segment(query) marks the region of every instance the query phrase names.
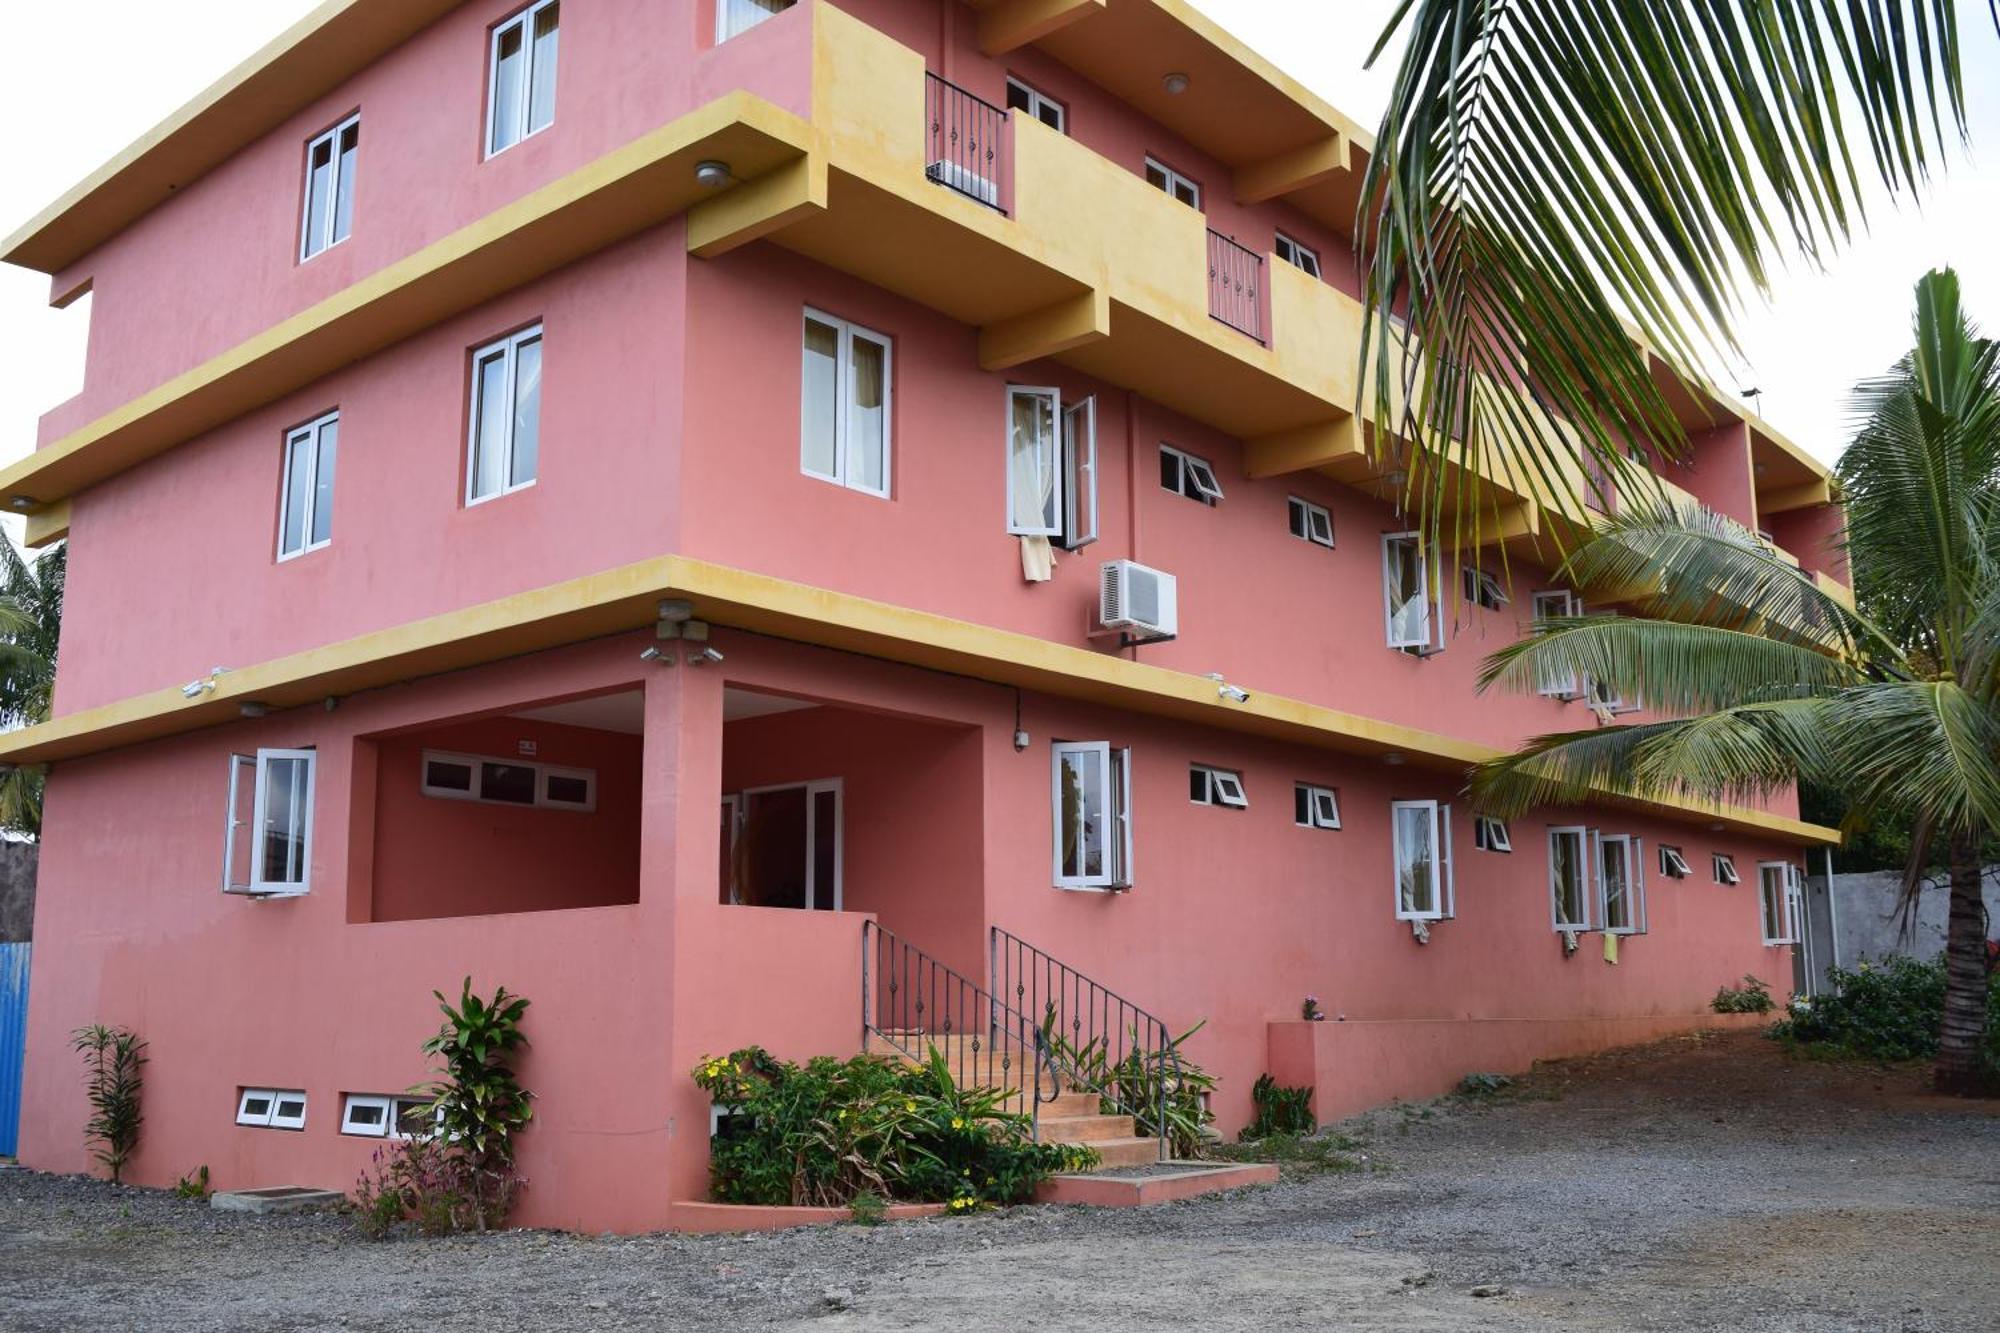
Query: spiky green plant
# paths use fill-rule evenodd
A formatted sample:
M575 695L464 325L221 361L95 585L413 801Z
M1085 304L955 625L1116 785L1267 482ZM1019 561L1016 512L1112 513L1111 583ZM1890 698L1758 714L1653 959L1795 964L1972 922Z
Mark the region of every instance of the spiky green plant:
M72 1034L72 1048L85 1058L86 1088L91 1114L85 1125L86 1142L94 1145L91 1155L106 1168L112 1183L118 1183L137 1146L143 1122L141 1106L142 1072L147 1061L147 1042L128 1029L97 1024L76 1029Z

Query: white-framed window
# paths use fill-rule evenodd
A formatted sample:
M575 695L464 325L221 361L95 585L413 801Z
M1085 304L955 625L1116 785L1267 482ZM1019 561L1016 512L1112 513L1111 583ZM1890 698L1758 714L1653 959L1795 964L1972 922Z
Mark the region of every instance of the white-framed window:
M1190 801L1196 804L1225 806L1236 809L1247 809L1247 794L1240 772L1195 763L1190 766Z
M399 1140L438 1134L443 1120L442 1108L433 1109L432 1099L415 1096L396 1096L392 1099L394 1110L394 1117L388 1137Z
M359 113L308 142L306 150L303 213L301 228L300 259L301 263L350 237L358 163Z
M1691 870L1681 848L1673 845L1661 844L1658 848L1659 866L1661 874L1666 878L1677 879L1690 878Z
M1594 710L1616 715L1638 711L1642 706L1642 701L1636 697L1629 699L1625 698L1620 691L1593 677L1586 677L1589 705Z
M560 0L539 0L492 29L488 113L487 156L491 157L553 124L559 38Z
M1332 830L1340 830L1341 822L1337 790L1333 788L1298 782L1295 786L1295 824L1302 827Z
M1455 892L1451 853L1450 807L1433 800L1392 801L1392 833L1396 919L1426 921L1447 919L1455 915Z
M1598 918L1604 931L1613 934L1637 934L1646 932L1646 921L1642 847L1640 839L1624 834L1600 834L1596 836Z
M1059 132L1067 133L1066 107L1015 76L1009 76L1006 81L1006 105L1010 108L1017 108Z
M1064 523L1060 544L1073 551L1095 542L1098 538L1097 421L1095 395L1090 395L1070 405L1063 412L1063 445L1062 474L1064 485Z
M310 891L316 755L311 749L260 749L253 755L231 755L223 879L223 891L256 896L296 896Z
M893 374L891 344L888 337L807 307L803 315L801 469L807 475L884 499L890 495L890 478Z
M1277 258L1305 272L1316 279L1322 276L1318 253L1280 231L1276 233L1274 250Z
M1212 465L1206 460L1169 445L1161 444L1160 449L1161 488L1212 506L1225 496Z
M420 792L428 797L515 806L595 811L596 770L555 766L527 760L428 750L421 754Z
M328 545L330 538L339 413L334 411L290 430L286 433L282 472L278 559L283 560Z
M1129 748L1114 748L1106 742L1056 742L1052 748L1053 870L1056 887L1084 889L1128 888L1132 885L1133 835L1131 811L1131 754Z
M1763 941L1766 945L1798 944L1801 934L1802 884L1796 867L1788 862L1759 862L1760 907Z
M1290 534L1302 540L1331 549L1335 545L1333 524L1330 512L1324 507L1292 495L1288 500L1288 521Z
M261 1088L244 1088L240 1091L235 1123L240 1126L262 1127L297 1131L304 1128L307 1109L307 1097L304 1091Z
M1007 469L1008 533L1060 537L1065 512L1060 424L1062 417L1060 391L1051 387L1010 386L1008 392Z
M1581 603L1572 592L1564 589L1549 589L1533 592L1531 599L1533 619L1537 624L1553 620L1566 619L1582 614ZM1582 684L1575 673L1564 673L1543 668L1536 691L1543 696L1567 701L1580 697L1583 692Z
M1463 595L1467 602L1489 610L1498 610L1510 604L1511 597L1495 576L1485 569L1475 566L1464 566L1462 570Z
M791 8L797 0L718 0L716 31L716 41L720 43L747 31L774 16Z
M1476 816L1474 823L1475 847L1480 850L1501 853L1512 853L1510 829L1506 821L1494 816Z
M1733 855L1721 853L1712 853L1711 864L1713 882L1719 885L1735 886L1740 884L1740 876L1735 864Z
M386 1095L348 1093L343 1097L342 1118L339 1132L344 1135L381 1138L388 1137L395 1120L394 1099Z
M539 418L543 361L542 326L537 324L474 350L472 357L472 388L466 493L468 506L533 485L537 477L539 446Z
M1552 924L1556 931L1588 931L1591 927L1590 909L1589 830L1579 826L1552 827L1549 832L1550 880Z
M1200 185L1149 155L1145 159L1145 178L1149 183L1180 201L1198 210L1202 207Z
M1422 656L1435 651L1429 571L1418 532L1384 534L1382 541L1383 570L1382 575L1386 639L1389 647Z

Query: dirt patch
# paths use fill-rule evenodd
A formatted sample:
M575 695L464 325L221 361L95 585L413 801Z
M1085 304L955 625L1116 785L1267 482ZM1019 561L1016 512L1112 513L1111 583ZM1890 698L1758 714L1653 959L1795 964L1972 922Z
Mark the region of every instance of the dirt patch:
M1965 1330L2000 1326L2000 1106L1928 1097L1919 1071L1799 1061L1752 1034L1732 1034L1553 1064L1488 1098L1392 1108L1336 1128L1362 1142L1367 1169L1297 1175L1274 1187L1137 1210L1027 1208L989 1216L746 1236L595 1238L521 1232L463 1241L364 1243L341 1217L227 1215L165 1194L0 1171L0 1326L12 1330L130 1329L547 1330L567 1329L1006 1330L1033 1329L1510 1329Z

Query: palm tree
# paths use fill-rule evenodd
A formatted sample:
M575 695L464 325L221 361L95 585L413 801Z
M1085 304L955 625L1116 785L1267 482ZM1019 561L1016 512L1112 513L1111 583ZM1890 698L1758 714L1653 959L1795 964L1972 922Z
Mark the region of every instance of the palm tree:
M51 710L66 571L66 545L61 543L29 562L7 537L0 536L0 728L12 728L47 721ZM38 767L16 767L0 775L0 829L27 838L39 838L45 773Z
M1633 614L1548 620L1486 660L1480 682L1534 691L1538 682L1584 676L1670 715L1666 720L1545 736L1473 772L1474 802L1496 815L1583 801L1606 787L1649 798L1757 800L1813 779L1845 792L1854 820L1906 819L1913 830L1906 895L1941 847L1951 878L1946 1001L1936 1079L1941 1089L1968 1092L1980 1083L1987 994L1981 878L1981 845L2000 828L2000 346L1979 337L1963 316L1955 274L1930 272L1918 283L1914 350L1893 371L1856 389L1861 428L1839 466L1848 506L1848 542L1861 588L1860 612L1850 612L1734 521L1688 503L1646 498L1610 520L1564 562L1564 576L1585 591L1628 598Z
M1864 189L1900 196L1918 189L1965 126L1955 0L1401 0L1369 63L1399 31L1408 42L1364 177L1356 230L1366 282L1359 415L1377 425L1370 438L1414 497L1431 536L1448 515L1452 544L1474 541L1496 518L1482 481L1504 467L1512 486L1546 501L1571 493L1580 462L1630 495L1642 483L1630 455L1677 457L1686 445L1663 388L1707 354L1727 360L1737 351L1730 325L1745 289L1768 293L1767 276L1789 257L1819 263L1864 220Z

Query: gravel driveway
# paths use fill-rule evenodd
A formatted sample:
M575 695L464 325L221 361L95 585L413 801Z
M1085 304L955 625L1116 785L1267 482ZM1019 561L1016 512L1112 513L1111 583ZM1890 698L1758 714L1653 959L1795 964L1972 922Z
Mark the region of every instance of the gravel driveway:
M1477 1329L2000 1330L2000 1103L1948 1103L1922 1094L1919 1073L1795 1061L1753 1034L1690 1039L1546 1067L1489 1101L1400 1108L1342 1127L1364 1139L1365 1169L1294 1177L1265 1190L1134 1211L1032 1208L981 1217L736 1237L589 1238L519 1232L479 1240L364 1242L339 1217L258 1218L222 1213L157 1193L15 1171L0 1173L0 1329L319 1330L788 1329L802 1330Z

